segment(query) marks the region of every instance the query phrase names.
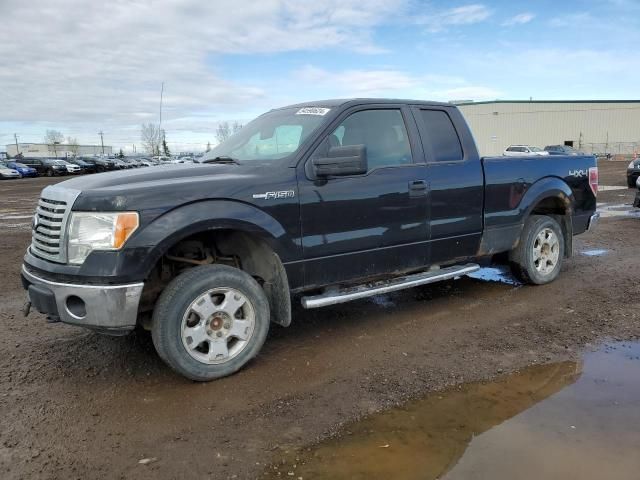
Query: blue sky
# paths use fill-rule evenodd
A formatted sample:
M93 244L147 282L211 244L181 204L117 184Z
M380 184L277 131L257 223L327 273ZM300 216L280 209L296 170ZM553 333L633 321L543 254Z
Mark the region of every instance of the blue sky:
M5 65L0 70L0 146L10 142L15 131L21 142L40 142L47 128L54 128L85 143L97 142L97 131L104 130L107 143L131 149L133 143L140 145L140 124L157 121L160 84L165 81L163 124L173 150L202 149L208 140L215 144L215 125L222 120L246 121L269 108L312 99L357 96L394 97L441 100L544 99L639 99L640 0L582 1L490 1L448 2L408 0L317 0L311 3L289 0L217 0L210 2L183 0L164 2L114 0L105 6L79 0L0 1L0 15L5 26L0 34L0 57Z

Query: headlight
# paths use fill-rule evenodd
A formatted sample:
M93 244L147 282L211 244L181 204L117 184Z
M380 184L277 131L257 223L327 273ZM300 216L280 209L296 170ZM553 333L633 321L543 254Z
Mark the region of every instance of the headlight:
M88 255L94 250L119 250L139 226L138 212L73 212L71 216L67 240L68 250L68 262L75 264L82 264Z

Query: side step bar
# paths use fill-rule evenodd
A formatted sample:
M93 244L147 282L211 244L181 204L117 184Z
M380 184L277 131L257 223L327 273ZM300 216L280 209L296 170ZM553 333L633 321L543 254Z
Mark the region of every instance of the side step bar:
M375 295L382 294L459 277L471 273L480 269L480 266L476 264L468 264L454 266L432 271L418 273L389 280L371 283L339 290L332 290L319 295L302 297L301 301L304 308L309 309L322 307L335 304L343 303Z

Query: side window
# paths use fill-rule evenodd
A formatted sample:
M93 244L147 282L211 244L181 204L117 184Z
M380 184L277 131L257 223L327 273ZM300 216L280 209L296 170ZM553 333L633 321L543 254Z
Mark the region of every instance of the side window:
M446 112L439 110L421 110L420 115L424 130L427 134L427 140L430 145L433 156L431 160L436 162L459 161L463 159L463 154L462 149L458 135L450 118Z
M405 125L401 111L397 109L382 109L378 110L365 110L354 113L347 117L327 138L320 146L315 154L326 154L329 148L339 146L365 145L366 149L369 170L386 166L394 166L412 163L411 149Z

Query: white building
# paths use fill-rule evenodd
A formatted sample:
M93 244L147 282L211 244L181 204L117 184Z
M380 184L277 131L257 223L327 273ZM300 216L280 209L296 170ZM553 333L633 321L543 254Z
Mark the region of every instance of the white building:
M19 143L16 147L15 143L6 145L7 154L12 157L20 153L25 157L35 157L39 158L46 157L51 157L64 158L70 156L95 156L103 154L103 147L100 145L82 145L72 146L64 144L59 144L53 145L41 143ZM104 145L104 155L109 155L113 153L113 147Z
M548 145L569 145L584 152L598 154L629 155L640 151L640 100L599 101L514 101L458 102L457 104L468 122L482 156L501 155L504 149L511 144L523 144L536 146L543 148Z

